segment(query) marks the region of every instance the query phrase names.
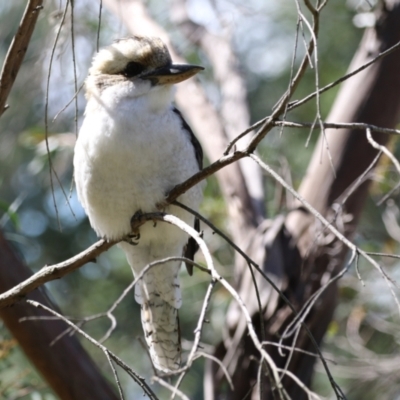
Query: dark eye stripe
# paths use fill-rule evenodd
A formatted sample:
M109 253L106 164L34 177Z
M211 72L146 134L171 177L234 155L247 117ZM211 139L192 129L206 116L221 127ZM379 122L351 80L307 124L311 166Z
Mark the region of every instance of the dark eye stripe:
M125 68L121 73L123 76L128 77L133 77L138 75L141 73L145 70L145 66L137 62L132 61L127 64Z

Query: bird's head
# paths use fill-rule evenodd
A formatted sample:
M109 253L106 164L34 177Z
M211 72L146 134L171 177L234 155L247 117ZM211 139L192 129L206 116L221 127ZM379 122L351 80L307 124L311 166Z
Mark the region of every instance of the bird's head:
M152 86L159 85L166 85L179 83L195 75L204 68L199 66L186 64L173 64L168 49L161 39L153 37L147 37L135 36L115 41L112 45L103 49L94 57L92 65L89 71L89 77L97 78L101 76L114 82L122 79L139 82L144 81L150 82Z

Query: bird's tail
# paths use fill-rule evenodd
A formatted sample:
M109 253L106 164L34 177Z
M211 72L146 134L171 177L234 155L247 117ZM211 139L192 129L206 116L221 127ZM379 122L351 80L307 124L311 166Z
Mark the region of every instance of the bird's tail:
M149 293L148 296L143 296L143 301L141 305L141 318L147 344L149 348L151 358L155 367L160 370L166 372L170 372L179 369L181 360L181 348L178 309L167 302L157 293Z
M175 261L154 266L147 271L135 286L135 299L141 306L141 319L147 344L155 368L164 372L170 372L179 369L181 358L181 349L178 310L182 303L181 294L178 276L180 263ZM147 265L155 260L163 259L171 254L178 254L178 249L166 249L165 254L159 249L158 254L154 254L154 249L135 247L122 243L120 245L124 250L135 275L140 274L142 271L139 265Z

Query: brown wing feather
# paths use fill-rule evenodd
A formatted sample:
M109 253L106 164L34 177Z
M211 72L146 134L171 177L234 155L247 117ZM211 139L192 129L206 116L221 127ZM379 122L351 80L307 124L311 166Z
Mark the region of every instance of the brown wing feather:
M182 128L187 132L189 136L194 149L196 159L200 170L203 168L203 151L201 146L190 127L184 119L182 115L178 109L173 108L173 112L177 114L180 119L182 124ZM183 256L189 259L194 260L194 256L197 251L199 247L197 243L194 239L190 237L184 249ZM195 218L194 225L194 229L198 232L200 232L200 222L198 218ZM193 273L193 265L186 263L186 267L190 277Z

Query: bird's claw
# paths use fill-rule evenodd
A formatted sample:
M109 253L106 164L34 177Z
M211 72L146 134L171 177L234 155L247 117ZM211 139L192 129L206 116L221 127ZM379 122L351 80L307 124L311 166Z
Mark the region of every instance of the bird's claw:
M127 242L133 245L137 245L140 238L140 236L139 227L144 224L145 220L142 219L143 213L140 209L132 216L130 223L132 232L131 233L127 235Z
M138 232L128 234L125 239L124 241L131 245L133 245L135 246L139 244L139 240L141 235L140 234L139 230L136 231Z

